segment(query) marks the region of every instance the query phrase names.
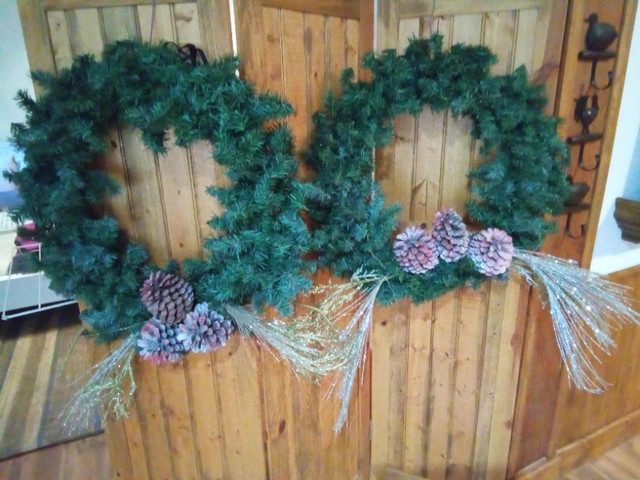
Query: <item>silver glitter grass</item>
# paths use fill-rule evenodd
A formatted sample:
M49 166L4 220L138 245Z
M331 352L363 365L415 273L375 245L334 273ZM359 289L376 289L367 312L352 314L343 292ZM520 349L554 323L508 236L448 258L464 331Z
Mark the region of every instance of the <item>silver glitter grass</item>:
M302 305L307 312L287 322L277 320L267 321L245 308L227 305L226 310L236 323L240 334L253 336L269 350L277 350L281 357L289 363L296 372L307 377L316 378L334 374L328 394L341 399L341 408L333 430L338 432L346 422L352 392L360 365L366 360L366 347L372 323L372 313L378 291L386 278L377 275L358 272L346 283L332 283L315 287L310 293L323 299L316 306Z
M72 433L80 428L86 428L92 421L96 412L100 415L104 427L111 421L126 418L133 401L134 394L136 387L132 366L133 358L137 351L136 347L139 336L135 334L131 334L103 360L93 367L91 376L80 390L75 394L62 414L62 421L66 431Z
M358 298L352 305L357 307L348 324L342 333L339 345L339 349L344 352L344 361L338 369L338 376L334 379L333 387L341 376L340 385L337 391L337 396L341 401L341 406L339 414L334 426L334 432L339 432L344 425L347 419L351 395L359 367L366 362L366 346L371 331L373 311L377 294L386 278L380 278L362 292L362 296Z
M610 354L615 344L612 338L612 332L627 324L640 324L640 314L633 309L625 287L605 279L597 274L579 267L576 263L541 253L515 249L512 268L538 290L542 301L548 305L552 319L557 342L571 382L579 389L600 394L608 384L598 373L596 368L601 353Z
M326 375L332 368L322 356L323 345L330 344L334 335L332 326L323 324L312 324L295 321L287 322L276 319L267 321L246 308L226 304L225 309L235 322L239 333L244 336L251 336L257 339L260 345L272 353L275 349L294 369L298 373L305 376L313 377Z

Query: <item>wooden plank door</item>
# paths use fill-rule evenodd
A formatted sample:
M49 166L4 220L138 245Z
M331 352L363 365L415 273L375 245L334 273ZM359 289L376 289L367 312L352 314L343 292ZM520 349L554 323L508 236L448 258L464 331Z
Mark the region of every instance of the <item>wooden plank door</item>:
M325 400L327 381L317 385L295 376L286 364L247 339L234 336L226 348L212 354L190 355L180 363L158 367L136 360L136 404L129 419L110 425L108 438L114 470L119 478L159 478L290 479L367 477L369 464L369 389L366 383L354 393L348 424L338 436L332 431L339 403ZM342 68L357 65L360 53L371 48L373 7L366 2L248 2L236 0L239 51L244 60L243 74L263 91L270 90L286 94L297 110L289 120L299 149L306 147L312 112L319 108L327 88L336 86ZM204 194L206 186L225 182L224 173L211 159L211 145L200 143L185 149L173 148L161 158L144 148L136 131L114 128L106 140L109 150L102 160L103 168L123 185L122 193L109 201L107 208L130 237L144 244L157 264L202 255L202 239L212 234L205 222L220 208L213 199ZM19 4L32 68L55 72L70 65L74 54L91 53L99 57L104 45L123 38L155 42L165 40L199 45L210 58L232 53L231 16L226 1L119 0L108 4L97 0L27 0ZM365 11L368 21L360 21Z
M181 363L158 368L146 362L136 361L135 370L138 387L133 412L128 420L110 425L108 434L111 458L116 476L124 478L266 478L266 463L261 442L262 433L256 355L254 348L236 341L225 353L192 356ZM154 155L142 145L138 132L128 128L113 128L106 140L108 150L101 161L104 169L122 184L122 193L110 199L106 207L130 237L146 245L153 261L161 265L171 258L178 260L202 255L202 239L212 234L206 223L218 207L212 199L204 194L207 185L221 183L223 174L211 159L211 146L203 143L192 145L190 149L170 148L166 156ZM162 40L199 45L211 57L232 53L230 13L226 3L199 1L121 1L108 3L97 1L34 1L19 2L31 68L54 72L69 66L75 55L90 53L99 58L105 44L124 39L135 39L155 43ZM238 461L244 457L252 457L254 462Z
M505 477L511 438L511 425L514 412L528 290L517 278L506 283L488 282L479 289L461 288L420 306L404 301L376 311L372 344L372 473L380 479L388 466L433 480L456 479L496 479ZM539 81L546 82L549 96L553 101L559 60L566 2L518 0L466 2L452 0L424 1L400 1L382 0L378 2L377 51L392 47L402 51L411 37L427 37L435 33L443 35L445 49L453 43L484 44L499 57L492 74L507 74L522 63ZM377 153L376 174L389 201L402 204L401 221L412 224L430 223L436 211L443 207L451 207L462 213L469 198L468 170L480 161L476 145L469 135L470 119L454 119L448 112L433 113L426 109L418 117L402 116L397 119L394 142Z
M287 120L293 134L297 154L307 149L311 133L313 113L322 109L324 96L331 89L338 91L340 74L345 67L353 67L358 76L360 57L373 49L373 2L368 0L348 1L235 0L238 53L243 62L242 74L262 91L268 90L282 95L296 110ZM367 375L365 382L356 386L351 400L348 423L337 436L331 429L340 408L337 400L325 398L332 378L325 378L317 385L298 381L290 369L269 355L262 354L262 370L266 429L277 431L279 425L287 424L287 430L280 435L268 437L266 448L270 465L280 465L272 471L275 478L328 478L335 479L368 478L369 458L369 387ZM326 271L315 274L315 282L325 282L330 276ZM310 173L301 159L300 177L308 180ZM289 466L277 460L293 453L295 457ZM283 393L292 400L288 403L280 400Z

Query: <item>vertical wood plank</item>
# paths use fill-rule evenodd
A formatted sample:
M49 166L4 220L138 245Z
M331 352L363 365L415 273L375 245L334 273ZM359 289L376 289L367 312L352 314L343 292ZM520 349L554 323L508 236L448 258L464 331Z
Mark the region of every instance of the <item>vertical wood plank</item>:
M55 73L56 69L55 60L51 53L53 48L49 31L49 22L47 16L47 11L43 8L41 0L25 0L17 3L18 10L21 20L23 35L25 42L29 64L31 70L40 70L51 73ZM34 84L36 96L39 96L42 92L41 88L38 84Z
M304 30L304 14L286 10L282 10L281 15L282 41L283 51L282 56L283 60L284 96L293 105L295 112L287 119L295 141L296 149L301 149L308 144L309 132L307 119L310 113L308 109L308 74L303 39L305 35Z
M432 371L429 403L427 407L429 411L429 432L427 456L427 475L434 480L445 480L447 462L450 452L449 434L451 426L454 386L454 364L457 353L456 348L457 325L455 320L458 316L460 290L454 290L434 300L434 314L435 320L433 328L432 353Z
M71 42L71 47L73 55L88 54L94 55L96 59L100 59L104 45L98 9L91 8L85 9L78 9L66 11L67 20Z
M158 183L158 175L155 155L144 146L137 131L127 128L123 128L121 141L123 150L125 154L129 185L131 192L132 212L139 241L147 248L151 261L158 265L165 265L170 257L169 245L166 227L162 211L157 206L162 204L161 194Z
M260 398L261 398L258 379L258 356L255 345L251 342L234 336L228 344L226 353L229 357L228 361L216 363L216 383L218 391L220 415L223 419L222 428L224 442L223 459L226 478L267 478L266 460L263 444Z
M431 379L431 371L430 366L431 360L432 326L434 321L433 310L433 302L425 302L419 305L410 305L410 315L411 323L408 349L410 355L407 370L406 401L406 418L404 436L404 456L402 468L405 472L423 476L426 475L427 463L424 458L429 446L427 430L428 420L428 408L424 407L429 404Z
M238 48L238 54L243 60L240 71L242 77L247 79L255 84L259 91L265 89L263 73L268 64L266 55L263 46L263 39L267 38L263 29L263 11L260 0L239 0L234 2ZM250 41L255 38L261 41Z
M126 6L122 7L107 7L99 9L102 21L105 43L112 43L121 40L128 40L137 39L139 36L135 7L131 6Z
M504 299L504 308L502 316L502 326L501 337L499 341L499 351L494 401L487 464L486 478L505 478L511 437L521 354L523 321L526 310L526 302L521 304L520 299L525 298L521 293L523 279L518 277L509 280L507 284Z
M167 141L167 154L158 157L158 173L161 190L163 211L167 228L169 248L173 259L179 262L189 258L199 257L200 252L200 240L198 235L194 200L195 196L193 189L193 177L191 169L191 164L187 150L175 146L175 140L171 132Z
M392 374L391 369L391 352L388 346L388 337L395 326L396 307L392 306L386 307L377 306L374 311L372 337L371 341L373 354L371 359L372 377L371 393L372 401L372 413L371 422L372 426L371 447L371 462L372 474L375 479L383 478L384 470L389 462L388 457L390 449L388 433L391 427L392 415L390 398L389 389L389 380Z
M490 48L497 57L498 61L491 67L491 73L495 75L503 75L513 70L514 40L517 12L515 11L501 11L499 12L490 12L485 14L484 35L484 40L483 44Z
M138 356L134 362L134 368L137 384L144 387L136 389L135 396L137 418L141 432L149 478L163 478L169 475L173 475L172 456L168 428L165 418L161 389L156 366ZM125 421L125 429L130 430ZM132 417L131 422L137 420Z
M415 200L413 204L415 218L427 222L433 219L440 206L441 177L440 172L441 161L443 154L443 140L445 116L445 112L434 113L425 108L419 117L417 140L416 178L414 189Z
M52 51L56 72L71 66L73 58L73 54L71 50L70 36L66 16L64 11L50 11L47 16L51 40Z
M201 40L203 43L202 48L210 58L218 58L227 55L233 54L233 47L231 21L231 15L229 2L212 2L208 0L197 0L197 7Z
M194 441L191 408L185 375L185 360L179 362L165 365L158 367L158 376L163 409L167 426L170 452L174 478L200 478L196 454L196 448Z
M187 3L183 4L174 4L174 15L176 35L176 40L179 45L190 43L195 45L201 47L203 43L202 41L198 13L198 5L195 3Z
M223 350L213 353L188 355L185 359L185 371L189 401L191 425L197 465L197 470L200 478L213 479L223 478L224 473L223 442L221 432L221 419L218 404L218 389L214 372L215 364L218 359L224 360L226 354Z
M541 39L539 37L537 42L538 14L538 10L523 10L518 12L517 16L516 35L514 58L514 69L523 64L526 68L529 75L534 71L535 65L540 66L541 64L540 52L544 53L544 48L540 49Z
M478 380L481 369L482 346L484 338L484 329L486 322L486 312L483 307L486 302L488 286L483 285L479 290L464 289L461 296L457 344L457 356L454 377L454 392L451 431L451 448L448 460L447 479L468 479L472 472L473 454L476 442L481 440L476 438L477 408L478 395L480 387Z
M163 41L175 41L175 26L173 16L173 5L167 4L158 4L154 5L138 5L138 10L139 28L142 42L157 44Z
M339 81L342 70L347 67L347 59L345 47L347 45L346 40L346 20L335 17L329 17L327 20L327 31L326 40L326 50L328 66L327 71L327 91L331 90L335 93L340 92L340 86Z
M108 432L104 437L108 448L111 467L116 478L137 478L144 479L149 477L146 467L146 460L140 427L137 416L135 403L129 413L128 418L124 421L112 422L107 425ZM96 365L108 355L114 345L92 343L88 350L92 365ZM83 304L81 310L85 308Z
M210 227L208 223L214 216L220 216L223 212L223 208L219 201L214 197L205 192L209 186L225 186L229 183L224 173L224 168L216 163L212 156L212 146L207 142L202 141L191 144L189 148L193 181L193 190L195 194L195 198L197 225L198 236L201 240L200 245L200 252L199 256L203 256L202 240L214 235L215 231Z
M308 82L307 87L308 91L307 106L308 115L306 115L308 132L312 130L312 117L313 113L322 109L324 96L327 91L327 64L326 37L332 33L325 31L325 17L319 15L309 14L304 14L304 44L308 75ZM306 149L307 144L303 145Z
M350 19L345 19L346 29L346 41L345 43L346 59L347 66L353 68L356 79L362 77L360 68L361 60L361 56L367 53L371 50L371 48L363 53L358 50L360 46L359 39L360 30L358 21Z

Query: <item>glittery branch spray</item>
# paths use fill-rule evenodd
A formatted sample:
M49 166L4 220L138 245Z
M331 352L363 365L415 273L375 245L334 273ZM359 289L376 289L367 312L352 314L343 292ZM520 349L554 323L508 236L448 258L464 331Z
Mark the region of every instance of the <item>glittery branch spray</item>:
M538 290L542 299L549 307L558 344L570 380L577 388L595 393L601 393L607 385L597 372L595 363L599 362L598 354L602 352L609 354L615 345L611 335L612 331L628 324L640 324L640 314L632 309L625 287L609 281L590 271L580 268L576 263L545 254L515 249L512 268Z

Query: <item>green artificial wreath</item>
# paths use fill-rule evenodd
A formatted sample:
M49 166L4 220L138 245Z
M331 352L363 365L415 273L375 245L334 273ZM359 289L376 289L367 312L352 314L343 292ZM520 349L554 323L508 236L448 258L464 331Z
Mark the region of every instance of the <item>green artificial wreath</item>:
M315 134L306 159L317 172L316 186L323 192L322 201L310 202L311 217L319 227L314 231L314 249L321 252L319 264L331 267L336 275L343 276L359 270L381 272L388 278L377 297L380 302L390 303L408 295L416 303L435 298L452 289L469 283L478 284L486 279L467 258L455 263L442 263L425 274L416 275L403 271L394 259L389 240L397 225L395 216L398 206L386 207L378 185L371 181L374 167L373 148L388 144L393 134L393 118L402 113L419 114L427 104L434 113L449 108L454 115L470 117L473 122L472 137L481 141L480 152L488 161L468 174L475 181L472 191L477 199L467 204L467 212L474 221L507 231L517 248L534 249L540 247L546 235L554 231L556 224L544 218L546 213L559 214L568 192L565 170L569 162L568 150L556 131L558 119L543 115L542 110L547 102L542 87L529 84L525 67L520 67L509 75L493 76L488 71L497 59L487 47L479 46L453 45L448 52L442 52L442 35L434 35L429 39L413 39L402 57L391 49L378 56L367 54L363 65L374 73L372 82L353 82L353 69L344 70L341 80L343 94L338 98L329 93L323 111L314 115Z
M196 299L215 308L252 302L257 309L269 304L288 316L294 296L309 289L316 264L329 267L340 277L359 271L380 272L388 278L378 297L386 304L407 295L417 302L435 297L452 288L469 283L477 284L487 278L475 270L470 260L442 264L423 275L406 274L394 260L389 240L397 226L397 207L387 207L377 184L372 180L373 164L372 149L390 142L394 117L404 112L418 114L427 103L435 112L449 107L454 114L473 118L472 135L482 142L482 152L490 161L470 172L477 200L467 206L473 220L508 231L517 247L537 248L554 224L542 218L548 213L559 213L567 188L564 170L567 163L566 147L556 134L557 120L543 115L544 97L540 88L529 85L523 67L504 77L488 74L495 57L485 47L457 45L443 53L441 36L412 40L404 56L391 51L365 57L365 66L374 72L371 82L354 82L352 69L342 75L343 96L327 95L326 110L314 116L315 134L305 158L318 174L312 184L296 181L297 166L290 130L280 121L292 113L292 107L273 93L256 95L250 84L236 77L237 61L229 57L210 64L185 64L168 44L157 46L122 41L106 48L100 62L89 56L76 57L72 66L57 76L35 72L32 77L49 91L36 101L21 91L18 100L27 113L27 123L12 125L13 141L25 154L25 169L4 175L18 185L24 202L16 213L16 219L30 219L37 225L33 236L42 243L42 266L54 290L86 301L91 308L82 313L99 340L110 340L122 334L138 331L149 315L139 296L142 283L157 267L150 265L144 247L128 240L113 218L97 215L95 206L118 191L119 185L91 164L95 156L105 151L105 134L115 125L128 125L141 130L143 141L155 152L163 153L166 130L172 128L179 147L204 139L215 147L215 160L225 167L232 186L207 190L224 205L224 213L209 222L225 235L206 239L207 259L190 259L184 263L185 276L194 287ZM300 213L307 211L314 229L308 229Z

